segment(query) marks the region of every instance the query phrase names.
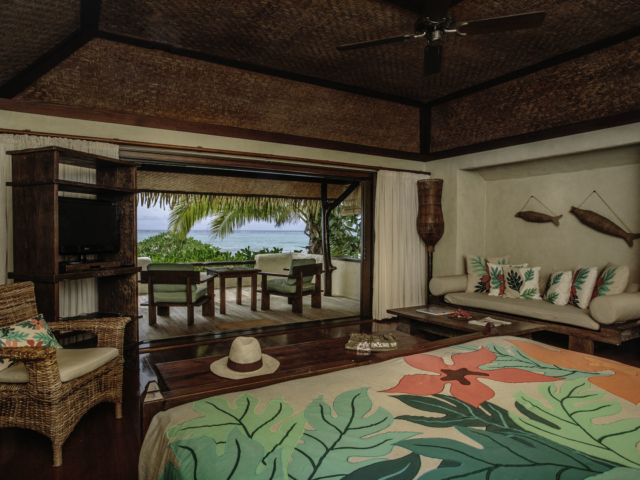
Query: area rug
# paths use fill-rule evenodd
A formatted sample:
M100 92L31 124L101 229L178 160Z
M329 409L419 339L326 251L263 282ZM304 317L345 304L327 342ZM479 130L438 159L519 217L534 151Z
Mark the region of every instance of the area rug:
M228 322L216 324L216 327L223 331L228 331L241 329L256 328L274 325L278 325L278 322L268 319L265 318L261 319L249 320L234 322Z

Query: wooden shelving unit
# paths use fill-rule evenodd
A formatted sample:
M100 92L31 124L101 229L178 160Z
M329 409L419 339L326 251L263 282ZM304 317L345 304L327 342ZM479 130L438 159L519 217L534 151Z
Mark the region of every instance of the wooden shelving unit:
M13 206L14 270L8 276L16 281L33 281L35 286L38 309L48 322L60 320L59 282L91 278L98 278L99 311L90 313L96 318L105 317L111 312L132 317L133 321L128 324L125 335L125 355L128 366L137 368L138 330L137 274L141 269L135 266L137 261L136 188L136 164L57 147L47 147L36 149L8 152L12 157L12 182L7 183L13 189ZM118 203L120 207L120 252L101 254L100 259L104 261L119 261L124 267L60 273L58 214L58 202L59 192L70 192L96 195L98 200L107 200ZM96 170L96 185L59 179L60 164L74 165Z

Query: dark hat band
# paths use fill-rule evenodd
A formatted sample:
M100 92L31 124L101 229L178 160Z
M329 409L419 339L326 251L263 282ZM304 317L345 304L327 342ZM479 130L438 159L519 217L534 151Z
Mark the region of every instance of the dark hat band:
M258 370L263 367L263 363L262 358L256 362L245 364L238 363L233 361L229 358L227 362L227 366L230 370L241 373L245 373L252 372Z

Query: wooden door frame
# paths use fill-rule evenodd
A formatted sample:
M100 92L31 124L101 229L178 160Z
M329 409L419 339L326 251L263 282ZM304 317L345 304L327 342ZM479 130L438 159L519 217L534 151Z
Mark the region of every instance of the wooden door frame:
M304 175L319 182L326 181L347 184L360 181L362 196L362 212L361 216L362 228L360 271L360 319L372 319L374 224L375 186L378 171L351 169L340 169L321 166L311 166L302 164L265 162L257 160L240 160L218 159L207 156L135 151L122 151L121 158L137 162L141 162L145 165L153 165L155 169L165 167L169 172L172 168L189 167L195 167L215 169L223 176L225 172L233 171L234 176L255 178L256 173L265 172L282 174ZM354 317L350 317L344 321L352 321ZM156 341L149 341L150 345Z

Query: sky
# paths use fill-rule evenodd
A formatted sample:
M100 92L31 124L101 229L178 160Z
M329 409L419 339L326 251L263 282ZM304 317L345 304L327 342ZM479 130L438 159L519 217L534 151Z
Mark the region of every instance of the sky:
M138 226L138 230L159 230L163 231L167 229L170 211L169 207L162 208L157 205L150 208L143 206L138 206L138 216L137 220ZM304 223L301 222L290 224L278 229L271 222L249 222L239 230L246 231L274 231L278 230L293 231L304 231ZM195 224L192 230L208 230L209 220L205 220Z

